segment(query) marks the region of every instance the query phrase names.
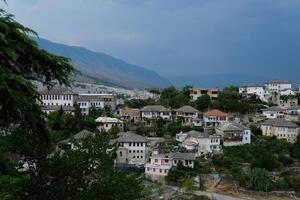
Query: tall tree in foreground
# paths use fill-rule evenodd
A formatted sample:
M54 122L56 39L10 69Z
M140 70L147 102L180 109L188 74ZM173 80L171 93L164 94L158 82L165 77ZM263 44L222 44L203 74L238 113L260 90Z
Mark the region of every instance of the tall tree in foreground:
M44 116L38 103L39 99L33 83L35 81L42 83L47 87L51 87L54 80L60 84L69 85L69 75L74 72L74 68L69 64L69 60L63 57L54 55L40 49L30 36L36 35L33 31L23 26L14 20L11 15L0 9L0 199L134 199L141 198L142 187L135 177L120 174L113 170L113 157L102 147L96 144L105 144L102 137L98 141L90 140L84 144L82 151L68 151L62 156L50 154L53 150ZM24 172L16 169L23 169L24 164L28 165L28 170ZM120 198L123 193L126 198ZM96 164L97 168L91 168ZM136 193L132 189L138 189Z

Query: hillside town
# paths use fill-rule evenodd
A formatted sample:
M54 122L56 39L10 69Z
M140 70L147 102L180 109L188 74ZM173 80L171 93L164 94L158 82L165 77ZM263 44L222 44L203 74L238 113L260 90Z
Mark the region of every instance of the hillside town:
M83 116L94 115L94 120L97 131L87 131L73 135L73 139L81 140L86 136L98 134L108 134L117 136L110 143L117 145L115 163L115 167L122 171L134 171L144 174L146 180L153 181L158 181L163 184L170 182L174 169L182 167L192 171L201 166L200 161L209 165L206 174L215 173L219 178L212 180L216 186L220 182L223 175L209 160L225 154L224 149L251 145L253 140L257 141L259 137L274 138L279 141L296 144L299 132L300 110L299 100L300 88L294 89L291 82L283 80L272 80L262 85L258 84L252 84L242 85L236 88L236 94L246 99L255 99L255 104L259 105L259 109L249 110L245 112L238 112L234 110L217 108L211 105L199 107L197 102L206 97L210 103L217 100L222 93L226 93L227 87L223 90L216 88L197 88L189 87L185 88L188 98L184 106L181 102L174 107L158 103L163 101L166 91L175 88L168 88L146 98L126 98L115 93L76 93L71 88L55 86L49 90L45 89L39 91L42 109L47 115L59 112L75 116L77 108ZM67 143L72 150L72 139L67 139L58 143ZM200 176L199 174L194 178L199 185ZM134 105L137 101L143 101L142 104ZM176 97L171 95L167 101Z

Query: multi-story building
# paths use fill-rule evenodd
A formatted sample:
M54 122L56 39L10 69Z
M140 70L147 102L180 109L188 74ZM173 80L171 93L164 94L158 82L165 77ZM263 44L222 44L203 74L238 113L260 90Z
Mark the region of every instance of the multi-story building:
M122 132L123 130L123 121L120 120L116 118L106 117L99 117L95 120L97 124L97 129L101 132L107 132L111 130L114 126L118 127Z
M269 97L269 93L265 86L260 84L252 83L253 84L249 84L241 85L239 88L239 93L247 96L248 97L252 95L256 95L256 96L263 101L268 102Z
M194 131L193 130L185 133L182 132L178 134L176 134L176 141L179 142L180 146L184 147L188 151L194 152L195 153L200 156L208 153L212 153L217 152L221 150L221 136L217 135L208 135L210 134Z
M195 101L196 100L200 97L204 95L206 95L210 96L211 99L215 99L217 98L219 93L219 89L217 88L190 88L190 94L191 100Z
M144 107L140 110L141 116L144 120L144 118L150 119L157 118L161 117L159 118L167 119L167 120L171 119L172 114L171 113L171 109L165 108L164 106L158 105L152 105L150 106L146 106Z
M261 125L262 133L265 136L274 136L278 139L285 139L289 142L294 142L298 139L297 138L299 132L299 128L298 125L292 122L285 119L279 118L275 119L269 119L267 120Z
M202 117L200 111L192 107L187 105L188 106L184 106L178 109L176 109L174 110L176 119L177 118L182 118L183 122L182 121L183 125L190 125L199 126L199 123L196 122L198 121L202 122Z
M215 127L221 125L219 124L223 124L228 121L229 121L229 117L228 114L221 111L217 109L214 109L209 111L205 113L204 114L204 123L206 127Z
M74 106L75 98L78 95L69 88L63 87L54 87L50 89L51 90L45 89L39 92L40 99L41 101L41 105L48 106L69 106L73 107Z
M235 146L239 145L250 144L251 142L251 132L250 128L246 127L241 124L234 122L226 122L226 123L219 126L215 128L216 134L221 135L223 144L223 146Z
M148 162L145 166L145 175L153 180L158 180L168 175L168 173L171 168L176 166L181 162L183 166L187 167L194 168L194 163L196 159L196 154L192 153L181 153L177 152L179 153L160 154L152 155L150 158L150 162Z
M273 119L280 118L284 118L284 114L285 114L283 109L279 107L268 107L270 108L262 109L262 113L264 117L265 115L266 119Z
M266 88L271 92L274 92L279 93L281 91L288 89L292 89L292 85L291 81L285 80L272 80L266 83L265 84Z
M147 146L148 140L144 137L139 135L131 132L123 132L118 134L117 142L118 146L117 154L116 163L121 164L131 164L140 166L145 164L146 163L149 156L149 152L148 145Z
M283 108L287 108L294 107L298 105L298 98L296 97L289 98L291 97L287 98L284 99L280 98L279 98L278 102L278 106L282 107Z

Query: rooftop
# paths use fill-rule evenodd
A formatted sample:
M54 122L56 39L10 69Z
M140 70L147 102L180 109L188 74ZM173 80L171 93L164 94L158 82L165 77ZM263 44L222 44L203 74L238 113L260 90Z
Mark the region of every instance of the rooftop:
M243 126L243 125L236 122L228 122L224 124L219 126L220 127L217 127L218 130L225 131L243 131L248 129L247 127Z
M61 94L68 95L74 95L78 93L75 93L75 92L71 90L71 88L56 86L52 87L51 89L45 88L42 90L38 92L42 95L63 95Z
M247 83L249 84L244 84L239 87L243 87L246 88L249 87L264 87L264 85L263 84L253 83Z
M220 116L224 117L227 116L227 113L225 113L217 109L214 109L209 111L203 114L206 116Z
M101 123L122 123L122 121L116 118L106 117L99 117L94 121Z
M298 125L294 123L291 121L289 121L283 118L279 118L275 119L271 119L267 120L263 123L261 124L267 126L281 127L294 128L298 128Z
M187 105L186 106L182 106L181 108L174 110L177 112L189 113L200 112L198 110L191 106Z
M75 107L69 106L58 106L47 105L43 105L41 106L42 110L56 111L60 110L61 107L62 107L63 111L75 111Z
M141 109L142 112L167 112L171 110L169 109L168 109L165 107L161 105L149 105L151 106L146 106Z
M148 140L144 137L140 135L130 132L122 132L118 134L119 136L117 140L117 142L148 142Z

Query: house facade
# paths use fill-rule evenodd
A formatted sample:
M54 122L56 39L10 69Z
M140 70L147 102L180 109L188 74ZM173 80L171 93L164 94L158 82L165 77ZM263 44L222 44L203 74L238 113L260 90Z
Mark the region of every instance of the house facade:
M270 119L261 124L262 134L265 136L274 136L278 139L285 139L289 142L294 142L298 139L297 138L299 132L299 128L298 125L292 122L285 119L280 119L276 118L278 119Z
M226 122L226 123L219 126L215 128L216 134L221 135L222 139L223 146L235 146L239 145L250 144L251 142L251 132L250 128L243 126L243 125L236 122Z
M176 166L181 162L183 166L187 167L194 168L194 164L196 159L196 154L192 153L181 153L177 153L159 154L153 155L150 157L150 161L149 162L145 164L145 172L146 176L154 180L158 180L163 177L167 176L171 168Z
M182 120L183 125L185 125L192 126L190 125L197 126L201 126L202 124L202 117L200 111L199 111L191 106L184 106L182 107L174 110L176 119L177 118L182 118L183 122Z
M207 112L203 114L204 123L206 127L215 127L220 125L230 120L228 114L221 111L217 109L213 109L213 110Z
M149 151L148 144L147 146L148 140L144 137L139 135L131 132L123 132L118 134L117 143L118 147L117 154L116 163L137 165L138 166L144 165L147 161L149 157Z
M123 121L116 118L106 117L99 117L95 120L97 124L97 129L101 132L107 132L111 130L114 126L118 127L122 132L123 130Z
M269 97L269 93L265 86L260 84L252 83L253 84L249 84L241 85L239 88L239 93L247 96L254 95L256 95L259 99L263 101L268 102Z
M193 152L198 156L204 155L208 153L212 153L216 152L221 151L222 147L221 146L221 137L218 135L208 135L210 134L194 131L193 130L185 133L182 132L178 134L176 134L176 141L180 143L178 144L183 147L188 151Z
M275 92L279 94L281 90L282 91L283 91L287 89L292 89L292 85L291 81L285 80L279 80L275 79L277 80L272 80L266 83L265 84L266 88L271 92Z
M190 88L190 94L191 100L195 101L196 100L200 97L204 95L206 95L210 96L211 99L216 99L218 96L219 92L220 92L218 88Z
M53 87L51 90L45 89L39 92L39 97L41 101L41 105L46 106L69 106L74 107L75 97L78 95L69 88L63 87Z
M164 106L158 105L153 105L149 106L146 106L144 107L140 110L141 116L144 120L144 118L149 119L161 118L163 119L170 120L172 116L171 109L165 108Z

